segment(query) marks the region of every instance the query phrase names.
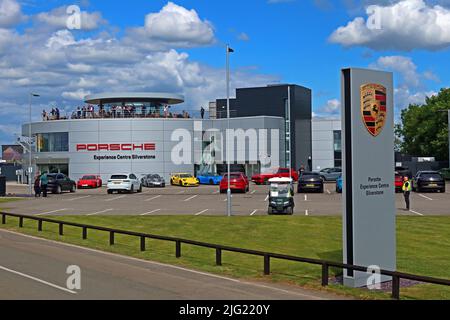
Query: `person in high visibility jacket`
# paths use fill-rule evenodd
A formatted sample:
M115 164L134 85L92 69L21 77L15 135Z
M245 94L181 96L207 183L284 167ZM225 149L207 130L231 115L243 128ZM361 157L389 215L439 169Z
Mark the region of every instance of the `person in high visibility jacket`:
M412 185L411 182L408 177L404 177L404 181L403 186L402 188L405 200L406 206L406 210L409 211L410 211L410 197L412 189Z

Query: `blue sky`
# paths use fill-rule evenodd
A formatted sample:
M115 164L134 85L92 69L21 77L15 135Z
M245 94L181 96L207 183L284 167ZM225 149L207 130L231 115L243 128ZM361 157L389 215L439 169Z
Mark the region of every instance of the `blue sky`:
M224 96L224 46L227 42L237 51L232 55L233 87L240 87L278 83L293 83L312 88L314 95L314 111L317 116L337 117L339 113L340 87L339 71L343 67L370 67L394 72L396 83L396 114L409 103L421 103L427 95L435 94L450 83L450 0L426 0L314 0L176 1L172 2L156 0L103 1L97 0L70 1L0 0L0 93L4 97L0 104L0 143L12 142L13 132L17 132L26 115L17 111L27 106L26 92L37 91L43 96L36 103L33 114L37 120L42 109L55 104L66 112L81 104L83 95L108 90L121 90L134 91L151 90L180 92L186 95L185 109L198 109L208 101ZM83 15L81 30L68 30L64 23L67 18L66 7L73 4L80 5ZM380 29L372 30L365 27L370 15L366 10L371 4L381 16Z

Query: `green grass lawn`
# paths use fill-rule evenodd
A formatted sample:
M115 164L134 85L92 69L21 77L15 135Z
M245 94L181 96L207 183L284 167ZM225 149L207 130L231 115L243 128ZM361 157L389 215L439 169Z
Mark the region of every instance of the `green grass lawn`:
M160 216L146 217L124 216L102 216L84 217L68 216L56 219L68 221L182 238L238 247L334 261L342 261L342 226L340 217L305 217L301 216L287 217L269 216L259 217L224 217ZM223 266L219 267L215 266L215 250L183 245L181 259L175 259L175 247L173 243L151 240L147 240L147 252L143 253L139 252L139 239L126 236L116 236L116 246L109 247L109 234L90 230L88 240L82 240L80 228L66 227L65 236L59 237L56 225L44 224L44 232L37 233L36 221L26 221L22 232L47 238L145 259L187 267L199 270L241 278L291 283L314 289L325 290L350 295L364 299L390 299L390 293L378 292L370 292L366 290L345 288L339 285L333 285L326 289L321 288L320 281L321 271L320 267L300 263L272 260L271 265L272 276L263 277L263 258L233 253L223 252ZM437 277L450 278L450 217L398 217L398 271ZM450 287L430 285L418 285L410 288L402 288L401 297L407 299L450 299ZM8 218L8 224L4 228L19 231L17 218ZM331 275L339 274L341 270L332 270Z

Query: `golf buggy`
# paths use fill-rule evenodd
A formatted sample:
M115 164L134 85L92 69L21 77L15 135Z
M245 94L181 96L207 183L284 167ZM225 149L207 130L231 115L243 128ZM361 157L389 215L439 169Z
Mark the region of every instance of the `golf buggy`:
M270 187L269 188L269 202L268 213L269 215L276 214L284 214L293 215L295 206L294 199L294 191L293 180L290 178L273 178L269 180Z

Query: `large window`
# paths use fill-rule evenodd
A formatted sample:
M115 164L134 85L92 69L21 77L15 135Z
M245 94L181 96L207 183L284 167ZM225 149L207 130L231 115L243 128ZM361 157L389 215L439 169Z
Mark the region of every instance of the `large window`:
M342 167L342 132L340 131L334 131L333 135L334 137L334 157L335 167Z
M37 152L68 152L69 148L68 133L43 133L37 135Z

